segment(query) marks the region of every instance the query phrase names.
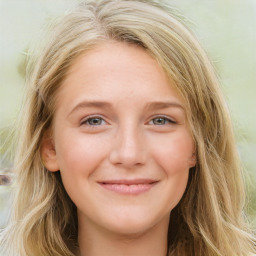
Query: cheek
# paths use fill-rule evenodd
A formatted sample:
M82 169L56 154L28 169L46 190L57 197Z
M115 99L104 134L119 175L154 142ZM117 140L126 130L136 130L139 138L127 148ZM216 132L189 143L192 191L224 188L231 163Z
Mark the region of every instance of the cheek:
M189 133L182 131L171 134L160 136L156 139L157 138L152 139L150 146L152 155L156 164L160 167L164 176L164 192L161 194L165 195L163 204L166 209L167 212L169 212L178 204L182 197L185 191L187 184L189 174L190 164L190 160L193 154L194 150L194 144L192 138Z
M62 172L72 172L72 175L79 173L82 175L89 175L101 162L104 158L108 150L108 143L102 143L103 139L99 136L86 136L85 134L77 133L78 132L71 133L69 132L67 136L65 133L58 135L56 139L59 143L56 144L57 159Z
M90 180L93 176L98 167L102 162L105 158L108 148L109 143L102 144L102 138L94 138L76 133L68 133L68 137L64 132L56 136L56 144L57 160L59 165L62 181L64 186L67 193L75 204L78 205L86 198L86 195L90 194ZM83 197L81 194L82 191Z
M155 145L153 149L154 151L155 159L157 159L158 163L165 171L167 175L171 175L182 174L183 170L187 173L191 166L191 160L193 156L194 150L194 144L190 134L183 133L179 136L175 135L168 138L164 138L158 142L156 147Z

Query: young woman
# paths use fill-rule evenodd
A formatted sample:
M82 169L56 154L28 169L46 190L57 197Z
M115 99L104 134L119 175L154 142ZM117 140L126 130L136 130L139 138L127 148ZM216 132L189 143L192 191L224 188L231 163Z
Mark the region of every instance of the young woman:
M9 226L2 234L1 244L4 255L36 256L65 255L96 256L100 255L195 256L215 255L224 256L252 255L255 251L255 239L246 224L243 212L244 188L229 115L210 62L198 43L185 26L172 15L169 7L152 1L126 0L96 0L82 2L77 9L67 15L55 26L50 37L36 62L31 62L26 96L21 117L15 164L18 175L13 215Z

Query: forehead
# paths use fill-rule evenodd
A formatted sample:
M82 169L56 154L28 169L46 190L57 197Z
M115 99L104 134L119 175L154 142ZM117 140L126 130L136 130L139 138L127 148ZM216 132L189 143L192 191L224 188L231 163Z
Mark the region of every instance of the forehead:
M73 105L75 101L79 101L86 97L95 100L105 101L126 102L132 104L136 101L168 101L173 100L182 103L183 101L175 86L174 82L167 76L162 68L154 58L144 49L138 46L114 41L115 42L107 42L100 45L91 50L84 53L78 57L70 67L57 95L57 107L64 104Z
M110 41L99 45L89 51L82 54L76 59L71 67L68 72L65 83L69 78L73 79L74 77L72 73L76 72L76 76L82 69L83 78L88 77L97 73L99 77L97 78L103 78L109 76L116 75L121 72L120 76L121 75L125 76L129 74L131 78L135 74L141 74L137 77L142 79L145 77L151 76L151 79L158 78L165 79L166 81L167 78L162 68L158 64L155 59L151 57L149 53L142 47L131 44L120 42ZM126 79L129 77L125 77Z
M131 44L120 42L110 41L112 42L106 42L79 56L73 63L68 71L65 79L63 83L65 85L69 84L71 81L76 80L77 82L82 79L87 80L96 78L102 80L112 77L114 75L119 78L123 78L123 80L128 80L131 84L135 83L134 78L140 81L147 79L152 81L151 85L157 80L172 87L176 87L173 81L167 76L162 68L154 58L142 47ZM159 90L161 89L159 85Z

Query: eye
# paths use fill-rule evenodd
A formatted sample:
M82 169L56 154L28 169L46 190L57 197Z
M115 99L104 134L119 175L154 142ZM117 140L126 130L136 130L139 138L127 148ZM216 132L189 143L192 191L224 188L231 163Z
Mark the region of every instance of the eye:
M151 125L164 125L172 123L172 124L176 124L177 123L169 118L160 116L155 118L154 118L148 123Z
M81 125L96 126L104 125L107 123L100 117L90 117L86 119L81 122Z

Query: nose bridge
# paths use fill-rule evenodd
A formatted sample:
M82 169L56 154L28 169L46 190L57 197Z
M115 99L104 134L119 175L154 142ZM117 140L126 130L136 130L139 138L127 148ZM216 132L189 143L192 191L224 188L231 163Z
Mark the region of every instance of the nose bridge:
M130 122L118 128L114 139L110 156L110 159L113 164L117 164L122 165L129 168L138 165L143 164L145 160L145 144L143 131L134 123Z

